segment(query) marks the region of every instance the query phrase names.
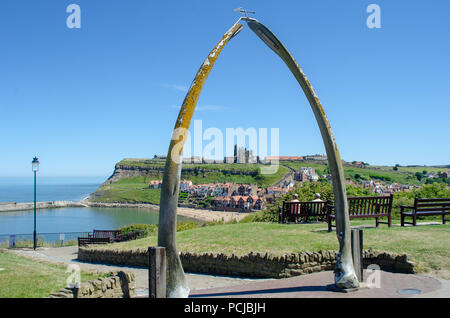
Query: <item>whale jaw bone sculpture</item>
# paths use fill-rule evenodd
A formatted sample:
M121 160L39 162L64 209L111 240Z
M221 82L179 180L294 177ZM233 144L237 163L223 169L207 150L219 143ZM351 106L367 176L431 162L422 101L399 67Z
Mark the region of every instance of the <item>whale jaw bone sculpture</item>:
M359 284L354 269L351 252L350 231L344 174L342 165L337 146L328 120L316 94L301 68L283 45L268 28L255 19L242 16L226 33L210 53L200 68L184 100L178 116L172 136L166 161L161 192L159 218L158 245L166 248L169 276L168 274L167 297L174 298L188 297L189 290L176 245L176 224L177 208L182 160L182 152L193 114L203 86L214 64L225 45L242 30L243 26L239 20L245 20L249 26L287 65L302 88L311 106L320 130L327 154L329 166L332 176L336 210L336 227L339 244L339 255L335 270L335 283L336 287L345 289L358 288Z
M177 119L172 136L164 171L161 193L159 215L158 246L165 247L167 257L168 273L167 297L172 298L184 298L189 296L189 290L181 262L176 245L176 224L177 208L182 160L182 153L193 114L203 86L210 72L222 50L229 40L239 33L243 27L239 19L224 35L221 40L214 48L207 57L197 73L184 100Z
M354 269L351 250L350 233L350 226L348 212L348 207L343 169L338 149L332 132L331 127L319 100L312 86L304 73L296 61L284 46L272 32L260 22L255 19L249 18L244 18L252 31L282 59L288 67L300 85L309 102L318 124L326 151L329 165L332 176L333 190L335 199L336 213L336 230L338 234L338 239L340 247L338 260L335 270L335 283L336 287L346 289L359 287L359 283L356 276Z

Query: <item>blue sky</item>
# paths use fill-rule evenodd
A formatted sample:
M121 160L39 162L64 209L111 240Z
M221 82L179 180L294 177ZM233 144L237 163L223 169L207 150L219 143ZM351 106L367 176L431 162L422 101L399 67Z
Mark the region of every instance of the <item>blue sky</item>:
M362 1L271 1L265 0L217 1L203 0L155 1L51 0L41 1L3 0L0 6L0 150L0 176L26 176L31 174L31 159L37 154L41 161L41 176L108 176L113 172L114 164L124 158L145 158L167 153L168 143L180 105L199 67L208 53L239 16L232 10L241 6L257 11L256 18L268 26L284 43L302 67L317 93L329 118L342 158L347 161L360 160L373 164L429 165L449 164L450 52L448 13L450 2L443 1ZM306 99L286 67L247 27L224 49L204 87L194 119L203 121L203 128L216 127L224 131L228 128L280 128L280 155L297 155L325 153L320 134ZM367 5L377 3L381 9L381 29L370 29L366 27ZM81 29L68 29L66 7L72 2L81 6Z

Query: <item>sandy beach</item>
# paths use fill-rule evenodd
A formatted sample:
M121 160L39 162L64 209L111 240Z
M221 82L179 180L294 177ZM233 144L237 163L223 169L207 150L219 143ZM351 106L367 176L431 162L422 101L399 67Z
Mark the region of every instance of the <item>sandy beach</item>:
M208 210L188 208L182 207L178 207L177 212L179 215L200 220L201 221L219 221L223 219L225 222L234 221L232 220L240 221L250 213L238 212L227 212Z
M198 209L183 207L177 207L177 214L184 217L191 218L203 222L216 221L220 221L223 219L224 222L229 222L234 220L239 221L250 213L238 212L228 212L216 211L205 209ZM137 204L115 203L106 203L92 202L86 200L80 201L80 203L86 206L99 207L124 208L155 209L159 210L159 205L149 204Z
M177 211L178 215L197 220L201 222L218 221L230 222L234 220L239 221L250 213L238 212L226 212L203 209L198 209L183 207L178 207ZM159 210L159 206L152 204L136 204L114 203L91 202L87 200L82 200L78 202L63 201L37 202L36 207L39 209L60 208L69 207L98 207L121 208L131 208L146 209ZM0 212L21 211L34 209L34 202L28 203L13 203L0 205Z

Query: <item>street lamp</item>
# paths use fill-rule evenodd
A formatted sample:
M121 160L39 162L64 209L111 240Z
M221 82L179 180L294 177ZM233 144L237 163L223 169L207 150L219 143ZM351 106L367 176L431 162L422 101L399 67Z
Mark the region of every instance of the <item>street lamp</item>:
M35 251L37 246L36 226L36 174L38 170L39 172L39 161L37 157L34 157L32 163L32 170L34 173L34 223L33 242L33 247Z

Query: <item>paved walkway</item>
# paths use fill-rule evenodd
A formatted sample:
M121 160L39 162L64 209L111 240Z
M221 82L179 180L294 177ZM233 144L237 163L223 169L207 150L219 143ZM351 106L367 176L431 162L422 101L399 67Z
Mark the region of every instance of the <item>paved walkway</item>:
M333 284L333 271L327 271L311 274L298 276L291 278L274 280L267 282L254 282L246 285L223 287L201 290L196 290L191 292L190 297L237 298L393 298L416 297L441 297L450 298L450 282L426 276L386 272L380 270L380 288L365 288L354 292L346 293L335 292L327 290L327 286ZM415 295L407 293L413 291L420 292ZM369 274L365 273L365 278Z
M105 273L113 271L122 270L133 272L136 278L136 288L138 296L148 296L148 270L143 268L112 265L107 265L82 262L77 260L78 246L69 246L71 247L51 248L39 248L35 251L32 249L21 249L9 250L16 254L62 265L75 264L79 265L82 270ZM211 275L189 274L188 272L186 275L189 287L193 291L199 289L204 289L220 287L227 287L237 285L245 285L249 283L260 281L267 281L272 279L254 279L230 277Z
M327 285L333 284L333 275L331 271L310 274L284 279L254 279L194 274L186 274L189 286L191 290L190 297L196 298L205 297L232 298L236 297L243 298L325 298L329 297L358 298L362 297L377 298L429 297L440 298L450 298L450 281L426 276L386 272L380 270L380 288L368 288L349 293L342 293L327 291ZM58 248L39 248L35 251L31 249L21 249L11 250L16 254L41 260L65 265L72 263L79 265L82 270L105 272L124 270L134 272L136 279L136 287L138 296L148 296L148 270L142 268L96 264L77 261L78 246ZM418 290L419 294L408 294L408 291ZM370 274L365 273L366 280Z

